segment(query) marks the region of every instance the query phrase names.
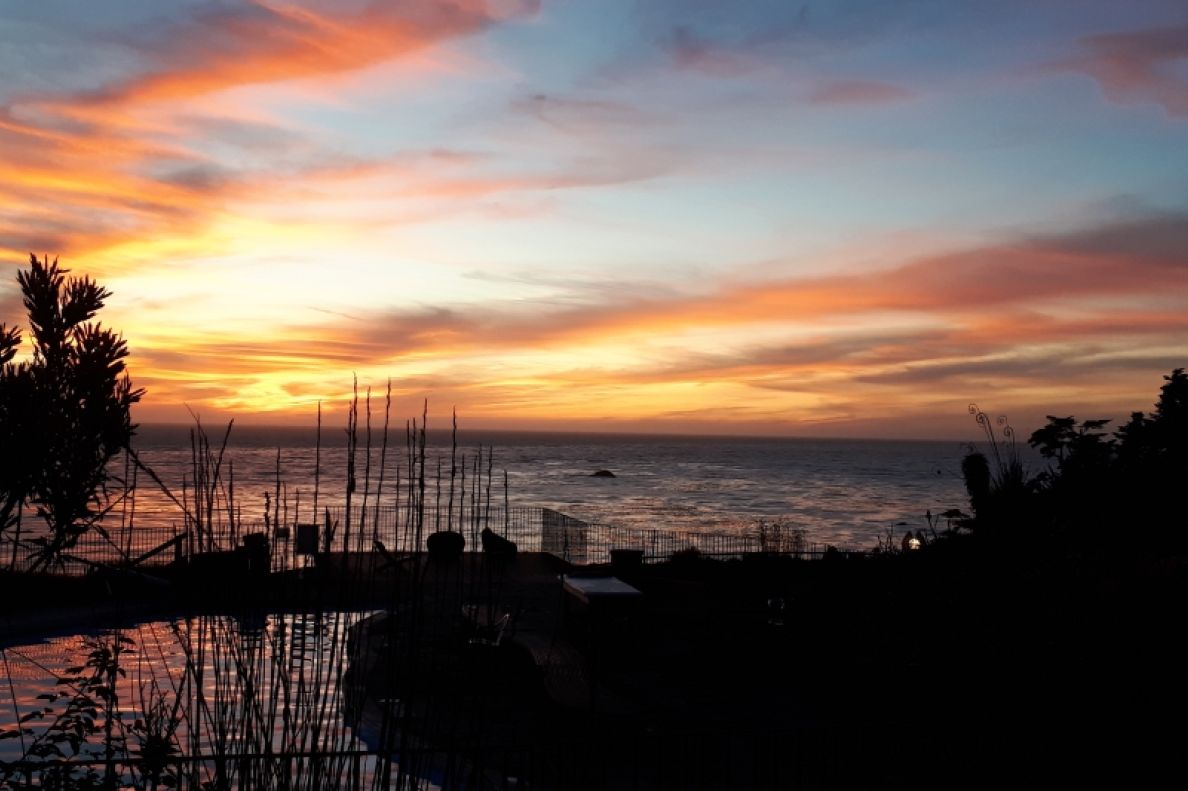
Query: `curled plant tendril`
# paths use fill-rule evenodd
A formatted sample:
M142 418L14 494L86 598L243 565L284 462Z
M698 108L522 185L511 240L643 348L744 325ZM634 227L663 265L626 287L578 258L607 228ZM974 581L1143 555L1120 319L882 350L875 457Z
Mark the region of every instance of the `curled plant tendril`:
M999 475L1002 480L1006 480L1019 465L1015 440L1015 431L1004 414L993 419L974 403L970 403L968 410L983 431L994 466L1000 471Z
M986 438L992 449L997 455L997 440L990 417L975 404L977 403L971 403L968 408L969 414L973 415L977 424L982 428Z
M969 413L975 417L975 421L987 432L991 432L991 425L989 416L984 412L975 404L971 403L968 408Z
M1007 416L1001 414L996 420L997 425L1000 427L1000 433L1003 439L1009 440L1011 445L1014 446L1015 435L1015 431L1009 422Z

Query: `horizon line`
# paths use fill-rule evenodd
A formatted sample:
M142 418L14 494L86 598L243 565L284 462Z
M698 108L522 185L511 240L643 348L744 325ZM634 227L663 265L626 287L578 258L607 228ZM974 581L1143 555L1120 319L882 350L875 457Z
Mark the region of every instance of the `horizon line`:
M828 435L816 436L798 434L703 433L688 431L652 431L576 429L468 427L460 426L456 429L459 435L466 433L556 436L722 440L802 441L811 442L827 441L850 442L954 442L975 445L976 439L959 439L951 437L927 437L919 436L897 437ZM317 431L317 425L241 422L236 418L234 428L255 431L273 430L299 432ZM167 428L186 429L195 427L192 422L172 421L144 421L134 425L138 428ZM427 434L451 434L451 427L429 427ZM324 425L323 436L336 434L342 427L330 427L328 431ZM390 427L389 433L397 433Z

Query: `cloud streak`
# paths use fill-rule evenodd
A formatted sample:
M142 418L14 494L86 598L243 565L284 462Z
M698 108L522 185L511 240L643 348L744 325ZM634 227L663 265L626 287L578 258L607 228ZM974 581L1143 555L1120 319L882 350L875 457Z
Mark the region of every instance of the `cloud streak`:
M327 13L290 3L253 3L235 6L211 5L199 8L191 17L162 30L138 48L153 66L132 78L68 98L66 102L109 106L193 97L233 87L332 75L359 69L402 56L449 38L477 33L500 20L489 4L477 0L449 1L407 3L368 2L355 14Z
M1188 344L1188 317L1174 296L1164 312L1139 307L1144 300L1188 293L1188 267L1173 253L1188 231L1188 217L1159 215L1142 220L910 260L878 272L721 286L699 296L660 292L631 303L588 292L585 300L558 307L555 303L363 313L350 320L278 329L276 339L263 342L199 338L139 353L164 388L194 388L193 372L202 371L309 392L327 392L352 371L407 371L408 381L434 387L478 413L489 414L492 391L505 392L509 381L531 382L532 399L499 398L525 416L577 418L593 394L664 392L693 409L712 409L690 394L690 387L750 394L758 406L777 411L788 397L806 399L796 410L805 410L844 391L872 389L890 403L910 402L911 393L927 387L957 403L1014 383L1033 387L1085 383L1109 370L1125 375L1176 364L1176 344ZM636 414L623 404L622 414L643 419L651 406ZM759 330L772 340L755 341Z
M1188 56L1188 24L1090 36L1079 41L1079 52L1070 58L1054 63L1052 68L1082 72L1093 78L1111 101L1121 103L1152 102L1159 105L1171 116L1177 118L1188 117L1188 73L1182 67Z
M55 24L52 5L0 12L31 42L5 65L39 49L80 54L50 68L19 70L0 92L0 250L13 274L32 248L114 287L110 320L128 332L135 375L163 411L184 403L282 416L342 395L353 372L374 382L397 376L403 394L433 395L491 421L664 421L687 428L699 420L730 420L757 430L953 410L985 392L1017 405L1082 390L1116 406L1144 366L1174 364L1175 349L1188 348L1188 219L1180 192L1184 159L1168 133L1187 114L1188 27L1145 13L1119 28L1120 14L1080 15L1026 4L978 12L994 33L991 49L965 20L931 5L722 3L682 0L598 5L433 0L336 3L179 1L151 18L139 6L112 4L113 20ZM1047 71L1088 75L1112 103L1153 102L1168 114L1123 113L1054 79L1019 80L1039 62ZM1119 193L1159 208L1096 224L1075 220ZM12 313L12 288L0 287L0 312ZM1091 388L1095 369L1112 383Z
M906 101L915 95L906 88L885 82L862 80L837 80L824 83L815 89L809 96L809 102L818 105L867 105L886 104Z
M6 186L0 205L14 228L24 228L24 245L0 228L0 247L11 257L35 242L65 255L92 254L132 237L195 236L231 201L271 193L278 180L318 180L330 153L295 130L261 120L223 115L216 105L189 104L229 90L276 83L329 78L408 56L439 43L479 33L503 22L536 12L534 2L493 4L474 2L366 3L352 14L330 13L289 3L201 4L189 14L134 38L111 33L138 57L136 69L95 89L18 95L0 109L0 182ZM214 140L257 160L257 165L228 167L205 151ZM437 184L437 194L482 190L476 183Z

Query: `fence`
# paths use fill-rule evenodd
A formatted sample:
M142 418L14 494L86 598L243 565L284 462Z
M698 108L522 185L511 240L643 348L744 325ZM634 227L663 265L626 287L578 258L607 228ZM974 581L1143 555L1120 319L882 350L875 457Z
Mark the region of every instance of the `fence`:
M267 536L273 571L299 567L318 552L369 552L381 544L389 552L411 552L424 545L424 539L432 532L448 529L463 533L468 550L477 551L486 527L516 543L521 551L548 552L577 565L610 563L613 550L633 550L641 553L644 562L659 562L683 552L722 559L760 553L809 558L822 556L827 547L806 541L805 531L779 524L761 523L751 532L704 532L630 528L583 521L544 507L492 506L460 513L443 509L411 509L401 506L358 507L349 514L342 505L324 509L321 523L297 523L286 525L245 525L233 519L221 519L186 529L177 526L145 525L107 529L100 526L87 532L72 549L60 556L50 571L76 575L101 566L159 567L201 553L233 550L263 539L247 538L253 535ZM27 529L18 542L11 531L0 538L0 567L29 571L45 536Z

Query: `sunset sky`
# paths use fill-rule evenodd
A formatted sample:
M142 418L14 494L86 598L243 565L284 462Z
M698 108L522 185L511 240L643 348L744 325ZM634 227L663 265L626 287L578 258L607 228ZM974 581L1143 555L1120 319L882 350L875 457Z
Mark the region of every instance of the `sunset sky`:
M25 326L14 277L33 251L95 278L115 292L101 318L127 337L133 383L147 390L138 421L187 420L186 405L203 415L252 422L311 423L319 400L333 413L350 394L352 376L380 391L390 376L399 417L419 413L423 397L442 421L454 406L466 426L515 428L977 438L966 408L972 400L1029 432L1049 413L1112 418L1152 406L1164 374L1188 363L1188 7L1182 2L955 2L677 0L278 2L44 1L0 4L0 321Z

